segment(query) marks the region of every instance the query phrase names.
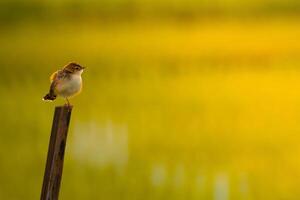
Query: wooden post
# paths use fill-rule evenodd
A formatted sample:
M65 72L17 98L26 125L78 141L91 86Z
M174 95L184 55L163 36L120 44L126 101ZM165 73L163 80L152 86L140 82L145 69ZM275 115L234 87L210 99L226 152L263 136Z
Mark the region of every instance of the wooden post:
M63 169L64 156L66 143L69 124L72 110L72 106L68 107L69 106L61 106L55 108L54 118L53 121L51 135L49 144L48 151L46 166L44 174L44 178L43 183L41 195L41 200L57 200L58 198Z

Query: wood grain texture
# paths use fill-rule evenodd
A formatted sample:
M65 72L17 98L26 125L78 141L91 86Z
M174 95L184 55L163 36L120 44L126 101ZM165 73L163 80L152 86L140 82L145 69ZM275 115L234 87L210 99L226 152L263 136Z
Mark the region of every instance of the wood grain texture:
M50 139L48 150L47 160L46 165L41 195L41 200L57 200L59 195L60 185L62 177L64 158L68 130L72 111L72 107L65 106L55 107L55 110Z

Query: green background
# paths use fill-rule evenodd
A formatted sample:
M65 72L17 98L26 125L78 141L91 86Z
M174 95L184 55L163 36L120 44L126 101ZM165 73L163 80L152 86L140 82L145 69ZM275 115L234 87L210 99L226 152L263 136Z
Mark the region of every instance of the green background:
M41 100L49 88L49 75L72 60L87 68L83 75L84 85L82 94L71 100L74 107L67 144L63 178L60 195L61 199L138 199L176 199L238 200L299 199L300 169L299 125L300 115L300 46L299 1L259 0L252 1L222 0L206 1L186 0L138 0L70 1L0 0L0 109L1 113L0 150L0 199L38 199L40 195L52 120L55 105L65 104L62 98L50 104Z

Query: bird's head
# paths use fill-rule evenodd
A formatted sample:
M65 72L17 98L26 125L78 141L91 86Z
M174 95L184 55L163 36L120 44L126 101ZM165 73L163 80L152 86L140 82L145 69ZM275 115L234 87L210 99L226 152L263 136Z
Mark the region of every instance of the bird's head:
M74 62L72 62L68 64L64 67L64 71L65 70L71 73L76 74L81 74L85 68L86 67L83 67L80 65Z

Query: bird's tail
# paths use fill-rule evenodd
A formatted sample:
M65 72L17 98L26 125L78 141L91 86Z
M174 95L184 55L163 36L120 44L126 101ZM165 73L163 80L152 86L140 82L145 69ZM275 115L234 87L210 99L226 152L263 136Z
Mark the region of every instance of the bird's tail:
M52 101L56 99L56 95L52 95L48 94L44 96L43 99L45 101Z

